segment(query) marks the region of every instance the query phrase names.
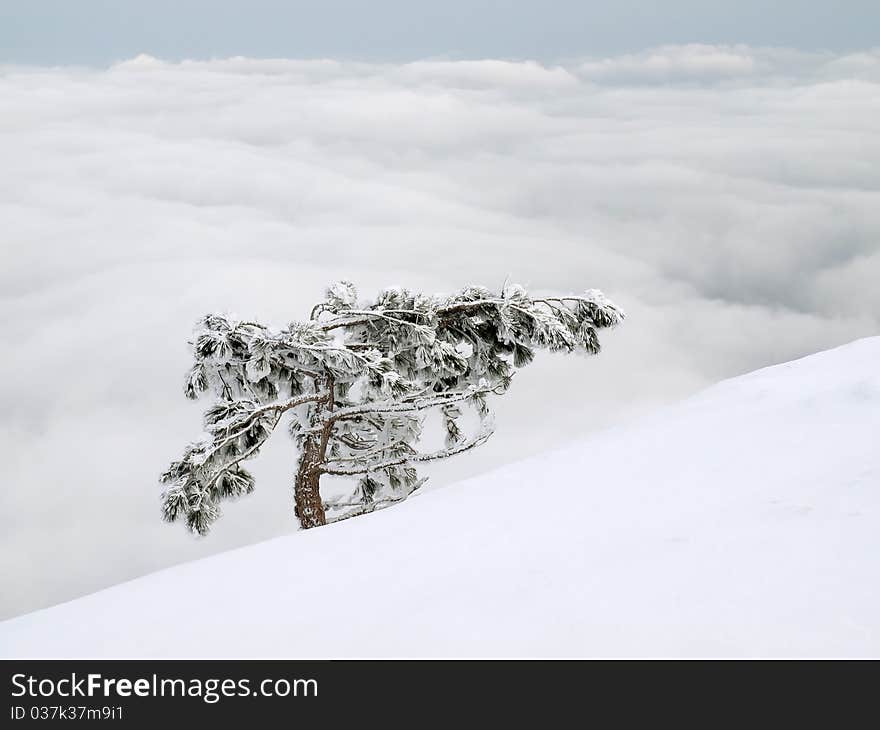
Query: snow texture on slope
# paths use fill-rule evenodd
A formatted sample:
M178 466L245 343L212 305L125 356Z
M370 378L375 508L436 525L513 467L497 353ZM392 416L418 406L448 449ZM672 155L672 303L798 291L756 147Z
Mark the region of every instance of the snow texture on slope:
M607 431L568 449L518 463L473 480L429 492L384 512L281 538L172 568L66 604L0 623L0 650L5 656L348 657L389 656L880 656L880 456L876 437L880 416L880 336L728 381L647 420Z

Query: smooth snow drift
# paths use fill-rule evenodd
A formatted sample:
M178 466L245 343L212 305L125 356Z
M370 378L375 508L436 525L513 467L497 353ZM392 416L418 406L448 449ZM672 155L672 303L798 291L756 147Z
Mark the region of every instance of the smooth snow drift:
M725 382L644 422L611 430L574 446L417 497L384 512L289 536L159 572L63 605L0 623L0 653L7 656L342 657L537 656L879 656L880 647L880 341L877 337Z

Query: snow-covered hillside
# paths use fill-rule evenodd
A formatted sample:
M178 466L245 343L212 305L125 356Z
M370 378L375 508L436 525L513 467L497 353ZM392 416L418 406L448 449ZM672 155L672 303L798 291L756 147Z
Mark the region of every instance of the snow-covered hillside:
M381 513L274 540L159 572L78 600L0 624L0 653L7 656L262 656L313 657L420 656L721 656L880 655L880 336L732 380L638 424L609 430L577 445L448 487L431 491Z

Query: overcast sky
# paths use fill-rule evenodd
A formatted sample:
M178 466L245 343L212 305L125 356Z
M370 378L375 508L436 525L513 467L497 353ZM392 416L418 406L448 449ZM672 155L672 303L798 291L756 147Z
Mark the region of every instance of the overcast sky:
M237 55L260 57L333 58L398 61L437 56L555 60L582 55L613 54L673 43L743 43L755 46L783 46L811 50L851 51L879 44L880 4L875 0L619 0L455 0L424 2L409 0L75 0L0 0L0 61L37 64L80 64L103 65L144 53L168 59L227 57Z

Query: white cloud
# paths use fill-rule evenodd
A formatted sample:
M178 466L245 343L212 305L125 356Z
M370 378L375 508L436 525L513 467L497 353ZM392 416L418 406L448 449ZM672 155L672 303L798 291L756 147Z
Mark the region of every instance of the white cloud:
M803 80L810 83L820 79L855 79L877 80L880 76L880 53L877 49L845 55L837 55L827 52L809 52L783 48L757 48L744 45L711 45L695 43L691 44L662 46L634 53L602 58L587 58L574 66L572 70L583 78L598 83L631 84L680 83L723 83L736 85L753 84L759 81L781 83Z
M628 81L637 80L656 81L682 79L749 78L758 70L759 65L751 48L744 46L732 46L728 47L699 44L690 44L679 46L665 46L634 54L584 61L578 69L585 77L597 80Z
M392 282L444 292L473 281L497 286L508 276L539 289L603 288L632 315L596 360L545 357L521 374L511 394L499 404L499 434L479 453L436 469L435 484L555 444L575 434L734 374L877 332L880 265L880 92L877 51L843 57L741 47L683 46L556 67L498 61L385 64L243 59L173 64L143 56L102 71L0 67L0 218L3 222L0 308L8 347L0 368L0 453L7 478L0 505L0 565L5 587L0 612L10 614L70 597L160 566L293 529L288 490L293 457L282 435L256 467L258 494L230 507L213 537L199 543L158 521L156 476L198 430L200 410L179 392L191 323L206 310L223 309L282 322L305 315L326 282L348 276L370 291Z

